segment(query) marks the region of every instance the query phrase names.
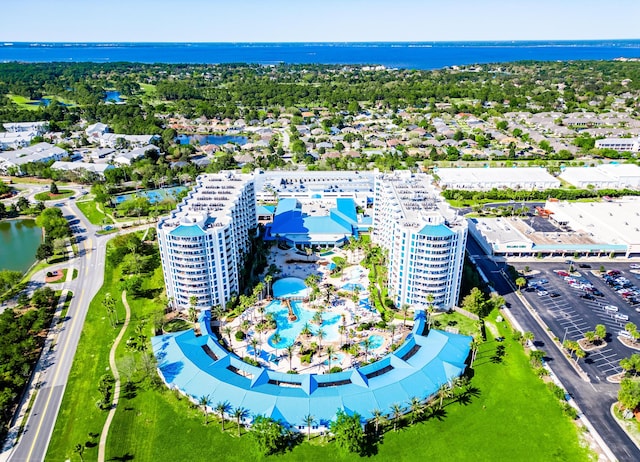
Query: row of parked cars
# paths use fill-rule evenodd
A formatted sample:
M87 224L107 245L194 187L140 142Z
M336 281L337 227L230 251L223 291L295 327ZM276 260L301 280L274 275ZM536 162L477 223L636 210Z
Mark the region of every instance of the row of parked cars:
M614 290L621 295L624 300L632 306L638 305L640 302L640 289L636 286L628 279L620 274L622 273L617 270L611 270L603 275L604 282L610 286ZM640 307L635 309L640 312Z
M584 291L579 297L590 300L595 300L595 297L604 297L604 294L594 287L592 283L585 278L581 277L577 277L571 276L567 271L555 271L558 276L563 278L565 282L567 282L570 287L574 289Z

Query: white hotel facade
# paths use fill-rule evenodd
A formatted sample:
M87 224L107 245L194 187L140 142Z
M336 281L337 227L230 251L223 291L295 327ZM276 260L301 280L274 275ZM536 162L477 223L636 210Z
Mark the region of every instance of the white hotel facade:
M157 227L160 252L167 295L175 307L182 309L189 307L191 297L196 296L198 309L207 309L216 305L224 306L240 289L240 268L249 249L249 232L257 226L253 175L225 172L217 174L199 176L195 188L170 216L160 220Z
M418 308L426 308L432 302L438 309L449 309L456 305L459 298L467 233L467 222L445 203L431 184L431 177L421 173L413 174L408 171L397 171L390 174L381 174L376 177L375 188L372 240L387 251L389 294L398 308L405 304Z
M240 294L240 268L249 249L250 233L257 226L255 180L254 174L221 173L198 176L196 186L171 215L160 220L157 227L158 237L167 295L177 309L187 309L192 296L197 297L199 309L207 309L216 305L224 306L236 294ZM408 304L416 308L426 308L432 294L434 306L440 309L449 309L458 303L467 233L467 222L444 202L426 174L398 171L390 174L376 174L373 192L373 225L372 240L387 251L389 295L398 307ZM308 176L321 175L324 172L307 172ZM359 173L353 172L354 180Z

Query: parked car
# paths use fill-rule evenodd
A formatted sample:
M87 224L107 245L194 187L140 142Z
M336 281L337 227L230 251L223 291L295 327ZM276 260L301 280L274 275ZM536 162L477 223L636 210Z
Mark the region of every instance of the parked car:
M604 297L604 294L600 291L599 290L594 288L595 289L592 289L591 293L596 296L600 297Z
M548 291L542 290L541 290L537 292L538 296L545 296L549 294Z
M589 264L580 264L579 267L582 268L591 268L591 265Z
M622 337L626 338L630 340L633 340L633 338L632 334L625 330L622 330L617 333L618 337Z
M627 315L618 313L613 316L614 318L615 319L619 321L627 321L629 320L629 316Z
M640 269L640 264L631 264L629 265L630 269Z
M610 312L618 312L619 308L613 305L605 305L604 308L605 311Z
M560 270L556 272L557 275L561 277L565 277L569 276L569 273L565 271Z
M560 293L556 292L552 292L551 294L550 292L550 297L556 298L554 297L560 297L561 295Z
M585 294L581 294L580 297L581 298L589 300L595 300L595 297L589 293L583 293Z

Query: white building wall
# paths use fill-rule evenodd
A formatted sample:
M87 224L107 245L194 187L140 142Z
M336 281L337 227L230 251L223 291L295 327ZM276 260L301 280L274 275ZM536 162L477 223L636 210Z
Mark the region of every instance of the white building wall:
M410 175L402 173L391 176L381 175L376 178L374 193L373 231L372 240L387 251L388 269L388 287L390 296L398 307L408 304L414 307L425 308L430 304L429 298L433 297L433 304L441 309L450 309L458 303L467 233L467 222L462 220L454 226L447 226L446 218L436 210L408 208L411 204L403 204L408 194L406 189L399 195L396 190L396 183L402 183L401 177L409 181L417 179L421 182L426 182L428 177L422 174ZM450 231L443 236L431 236L420 231L427 225L443 225Z
M204 175L198 178L196 187L169 217L158 222L158 237L167 295L179 309L189 308L191 296L198 297L198 308L207 309L216 305L225 306L232 296L240 292L240 270L250 246L249 232L257 226L254 186L251 175L222 173L214 175Z

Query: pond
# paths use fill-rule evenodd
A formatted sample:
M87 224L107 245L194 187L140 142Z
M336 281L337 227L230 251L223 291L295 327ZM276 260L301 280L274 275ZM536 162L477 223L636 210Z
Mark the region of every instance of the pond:
M26 272L36 260L35 255L42 238L42 229L37 226L34 220L8 220L4 221L0 221L0 270L11 270L15 271Z
M218 145L223 145L228 143L232 143L240 145L244 145L248 142L248 138L244 136L224 135L186 135L182 134L175 139L178 144L196 144L205 145L209 144Z

